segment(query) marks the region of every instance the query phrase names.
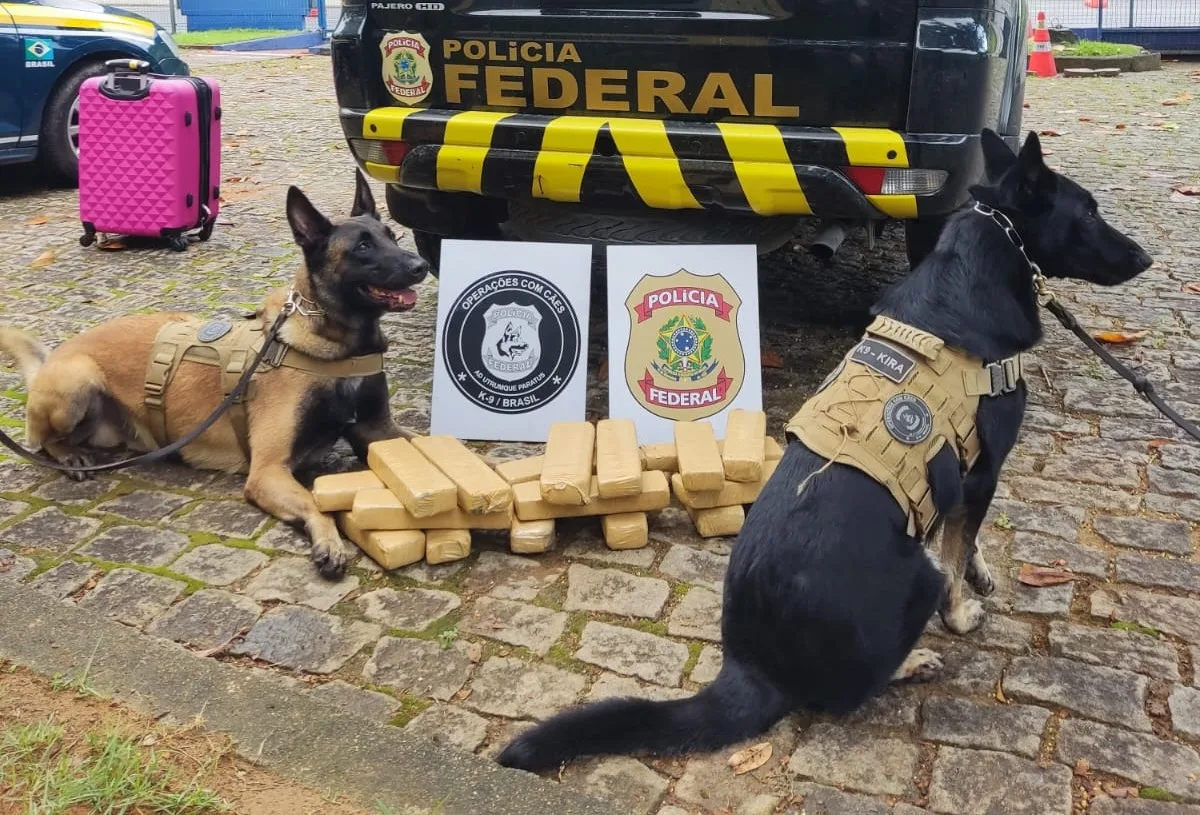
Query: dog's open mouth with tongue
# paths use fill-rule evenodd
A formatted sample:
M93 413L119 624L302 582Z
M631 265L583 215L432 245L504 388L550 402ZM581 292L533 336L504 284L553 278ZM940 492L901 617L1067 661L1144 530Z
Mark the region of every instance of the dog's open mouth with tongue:
M417 303L418 295L416 291L410 288L390 289L368 285L364 287L365 294L373 301L389 311L400 312L412 309Z

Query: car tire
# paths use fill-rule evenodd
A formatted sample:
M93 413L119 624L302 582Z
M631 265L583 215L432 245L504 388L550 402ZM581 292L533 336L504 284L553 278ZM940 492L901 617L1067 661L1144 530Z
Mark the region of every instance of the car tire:
M440 248L442 238L434 233L413 229L411 233L418 254L429 263L431 273L435 278L439 277Z
M509 229L524 241L581 242L610 245L671 244L735 244L756 243L759 254L765 254L785 245L799 229L801 219L792 217L764 217L724 212L689 211L685 212L648 210L612 212L574 205L543 201L512 201L509 205Z
M78 97L81 86L89 78L103 75L106 71L103 61L85 62L72 69L60 82L47 101L42 120L42 126L39 138L40 157L47 171L64 184L75 186L78 182L78 156L77 151L78 129Z
M905 243L910 269L914 269L935 247L946 222L945 217L935 217L916 220L905 221Z

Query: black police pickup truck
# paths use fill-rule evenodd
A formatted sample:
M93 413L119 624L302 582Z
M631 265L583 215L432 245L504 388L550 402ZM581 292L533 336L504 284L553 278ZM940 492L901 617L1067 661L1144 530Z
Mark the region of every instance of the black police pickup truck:
M789 242L806 216L822 219L829 237L856 223L877 229L888 218L905 221L910 260L927 252L945 214L963 202L982 171L978 135L985 125L1015 140L1020 130L1024 88L1027 13L1024 0L447 0L443 2L347 0L331 46L342 125L359 165L386 185L391 216L414 231L419 250L436 265L440 238L517 238L616 243L757 243L763 253Z

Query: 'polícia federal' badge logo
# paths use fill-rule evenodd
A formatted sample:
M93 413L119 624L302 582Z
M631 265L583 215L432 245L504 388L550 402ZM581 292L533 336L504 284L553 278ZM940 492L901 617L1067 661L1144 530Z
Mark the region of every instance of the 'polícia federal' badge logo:
M625 363L626 384L634 398L652 414L672 420L700 420L722 411L739 393L744 380L745 359L737 324L741 299L722 275L699 276L682 269L669 276L644 276L625 301L631 323Z
M486 276L464 291L453 304L443 329L441 346L445 364L456 387L469 401L489 411L505 414L525 413L543 407L563 392L575 374L582 354L582 340L579 320L565 294L545 278L523 271L509 270Z
M433 75L429 57L429 44L422 35L403 31L386 36L381 42L383 79L388 91L395 100L407 105L414 105L424 100L431 93Z

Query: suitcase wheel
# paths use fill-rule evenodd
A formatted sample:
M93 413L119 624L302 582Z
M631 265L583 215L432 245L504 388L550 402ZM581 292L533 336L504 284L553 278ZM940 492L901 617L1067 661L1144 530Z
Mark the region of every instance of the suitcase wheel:
M198 239L201 241L207 241L213 233L215 225L215 219L209 219L198 233Z
M78 238L80 246L85 247L91 246L96 241L96 235L86 233Z
M186 237L182 236L174 236L169 239L169 246L173 251L180 252L186 251L188 244Z

